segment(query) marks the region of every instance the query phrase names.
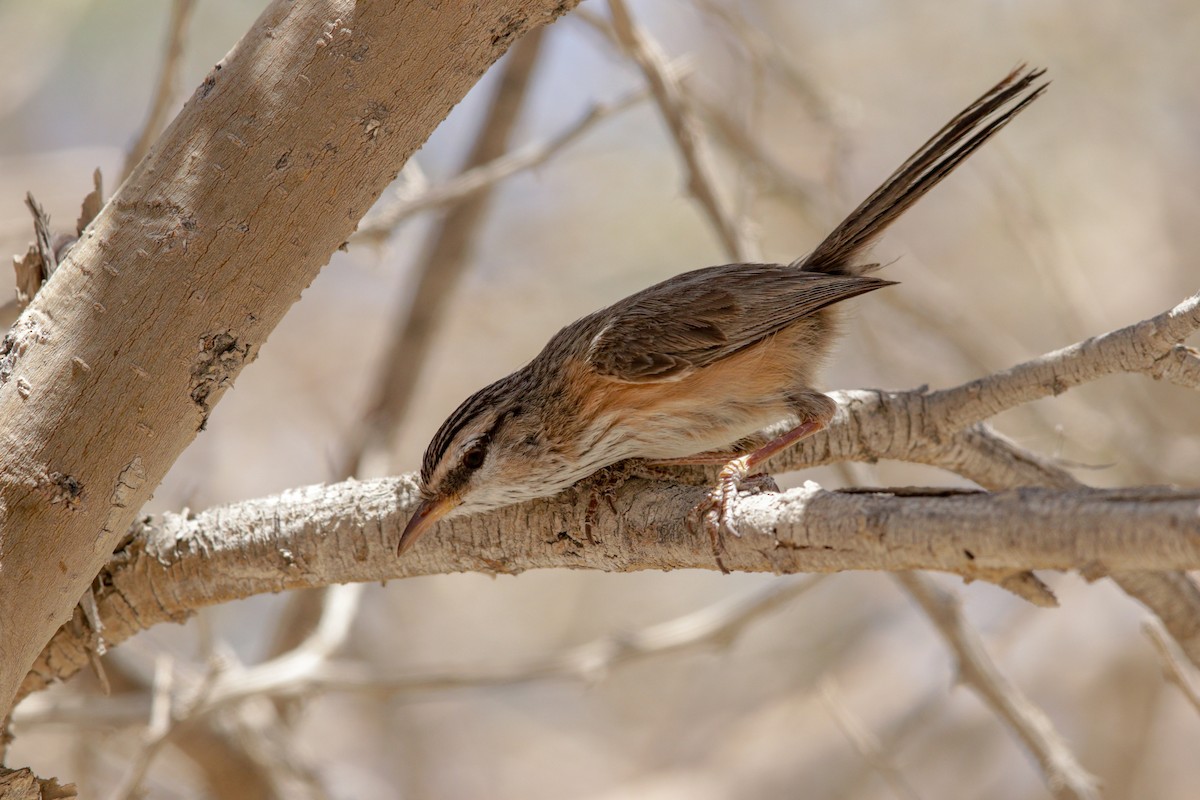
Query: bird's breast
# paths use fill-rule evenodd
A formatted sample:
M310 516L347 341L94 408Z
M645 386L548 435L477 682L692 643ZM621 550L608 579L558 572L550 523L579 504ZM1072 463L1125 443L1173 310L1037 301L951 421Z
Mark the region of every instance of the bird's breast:
M578 420L585 423L571 439L579 445L578 458L598 468L626 458L668 459L686 457L700 452L727 449L734 443L793 414L788 399L807 384L807 371L787 342L768 340L719 361L705 365L676 380L633 383L616 381L592 373L579 375L575 383L583 389L572 394Z

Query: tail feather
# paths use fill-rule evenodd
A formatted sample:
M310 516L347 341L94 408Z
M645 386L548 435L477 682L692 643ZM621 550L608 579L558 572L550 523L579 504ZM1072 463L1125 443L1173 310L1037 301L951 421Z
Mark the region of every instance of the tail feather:
M795 261L792 265L810 271L832 274L859 275L877 268L879 264L860 264L856 261L887 227L1045 91L1049 83L1031 87L1046 71L1039 69L1026 70L1023 66L1016 69L952 119L899 167L884 183L855 209L812 253Z

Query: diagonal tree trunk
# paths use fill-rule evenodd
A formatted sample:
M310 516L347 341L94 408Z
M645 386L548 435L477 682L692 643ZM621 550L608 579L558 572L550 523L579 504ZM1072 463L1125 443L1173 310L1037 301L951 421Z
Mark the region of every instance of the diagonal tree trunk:
M484 0L470 4L333 0L274 0L230 54L214 68L152 150L118 191L0 345L0 706L5 712L34 658L70 613L176 457L204 426L215 403L296 299L417 147L515 38L571 8L573 0Z

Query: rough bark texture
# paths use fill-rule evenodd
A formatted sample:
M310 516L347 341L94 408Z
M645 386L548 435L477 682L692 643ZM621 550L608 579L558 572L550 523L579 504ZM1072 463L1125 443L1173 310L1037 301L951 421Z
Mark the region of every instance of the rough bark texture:
M0 707L6 709L29 666L75 605L176 457L205 424L215 403L286 311L413 152L480 76L524 30L552 19L573 3L542 0L486 0L472 4L275 0L238 45L212 71L153 149L105 208L0 346Z
M460 571L513 572L550 567L629 571L644 569L717 568L708 537L686 521L707 488L631 480L612 495L615 511L602 502L595 506L587 489L442 524L404 559L395 558L395 544L417 501L413 479L405 477L310 487L188 516L173 515L146 521L100 576L97 594L105 641L112 645L160 621L183 621L199 607L273 591ZM1025 489L996 493L937 490L829 492L812 484L795 490L744 497L738 507L739 538L728 537L723 561L731 570L775 573L931 569L996 581L1028 569L1086 569L1090 578L1113 570L1200 569L1200 492L1161 489L1071 490ZM43 652L22 687L23 695L66 677L87 663L91 638L81 623L64 627Z
M0 768L0 796L8 800L71 800L78 797L73 784L59 785L56 779L44 779L37 777L28 767L14 770Z

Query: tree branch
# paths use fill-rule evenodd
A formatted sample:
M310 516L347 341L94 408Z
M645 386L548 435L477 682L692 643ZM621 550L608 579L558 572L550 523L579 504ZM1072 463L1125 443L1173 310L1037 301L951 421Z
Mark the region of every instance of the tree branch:
M218 64L38 294L0 346L0 568L7 577L0 585L0 709L6 710L34 658L64 621L177 456L205 425L213 407L279 320L415 150L484 71L523 33L560 15L573 4L544 0L498 0L436 8L420 2L368 3L273 0L241 42Z
M749 498L740 505L746 537L729 541L726 561L732 569L785 572L854 569L937 569L998 582L1034 601L1046 601L1027 569L1082 569L1091 578L1114 572L1124 588L1160 615L1194 661L1200 659L1200 592L1183 572L1154 573L1200 566L1200 544L1183 534L1196 530L1196 492L1157 489L1093 490L1080 486L1069 474L978 424L961 431L947 430L931 412L929 392L838 392L840 411L830 428L776 459L787 469L846 460L898 459L946 466L992 489L1035 483L1058 491L1028 489L1004 493L829 493L810 487L781 495ZM538 567L567 566L615 571L713 567L713 554L685 521L701 499L705 475L697 474L697 486L627 484L618 492L623 515L595 505L586 484L559 497L456 521L410 558L396 561L392 544L411 512L415 488L410 478L309 488L203 513L191 519L168 515L158 522L141 524L99 582L100 616L109 644L165 619L183 620L198 607L261 592L452 571L516 572ZM1096 357L1062 355L1083 350L1135 369L1154 363L1200 322L1194 298L1160 316L1028 363ZM88 637L82 623L65 627L43 653L21 689L26 694L75 671L86 659ZM941 391L940 413L957 409L970 417L975 395L960 388ZM1023 365L1000 374L1028 388L1033 368ZM1076 370L1095 376L1103 371L1076 362ZM997 380L992 395L1007 391ZM602 521L600 541L592 529Z
M762 260L744 221L737 220L722 198L717 186L715 170L707 143L678 83L657 43L636 27L623 0L609 0L608 4L612 19L612 29L616 42L641 70L688 172L688 190L695 198L721 242L728 257L743 262Z
M1110 375L1132 372L1159 378L1166 363L1178 363L1182 341L1200 328L1200 293L1154 317L1081 342L956 387L933 392L922 389L906 391L864 390L831 393L847 418L805 440L771 461L778 470L816 466L844 460L867 461L890 459L954 468L979 461L971 456L982 447L1006 452L1008 460L1029 462L1013 468L1028 476L1039 475L1063 487L1074 479L1045 460L1019 453L1010 443L998 446L995 432L976 426L998 413ZM1172 376L1186 374L1183 366Z
M1189 367L1190 359L1179 359L1180 352L1186 355L1191 351L1177 348L1181 342L1200 328L1200 292L1174 307L1150 319L1092 338L950 390L932 393L928 400L933 417L945 428L962 428L1024 403L1059 394L1073 387L1110 375L1125 372L1141 372L1156 377L1169 375L1173 379L1187 384L1195 369Z
M614 492L614 507L593 511L587 489L478 516L451 520L404 559L395 558L395 544L418 499L412 477L301 488L276 496L213 509L192 517L171 514L145 521L97 581L97 599L109 646L161 621L182 621L199 607L281 590L463 571L518 573L529 569L561 567L620 572L648 569L717 568L707 537L694 532L687 517L705 496L706 488L631 480ZM743 497L735 519L742 536L728 539L723 560L731 570L776 573L932 569L990 581L1029 569L1074 569L1086 564L1091 576L1119 569L1147 570L1200 568L1200 492L1151 489L1061 491L1029 489L998 493L929 491L829 492L811 484L785 493ZM85 666L90 638L81 626L67 625L53 638L24 683L22 693L34 691Z
M435 185L412 196L404 196L384 206L363 221L351 240L379 243L389 238L403 222L420 213L446 207L470 198L521 172L537 169L581 139L599 123L625 111L644 101L648 94L645 89L626 94L614 101L595 103L572 124L547 140L530 143L487 162L464 170L444 183Z
M1037 761L1049 789L1058 800L1098 800L1097 779L1083 768L1044 712L1039 708L1000 672L984 648L977 634L965 623L957 599L923 576L907 572L896 578L926 613L955 655L961 680L974 691L1013 732Z

